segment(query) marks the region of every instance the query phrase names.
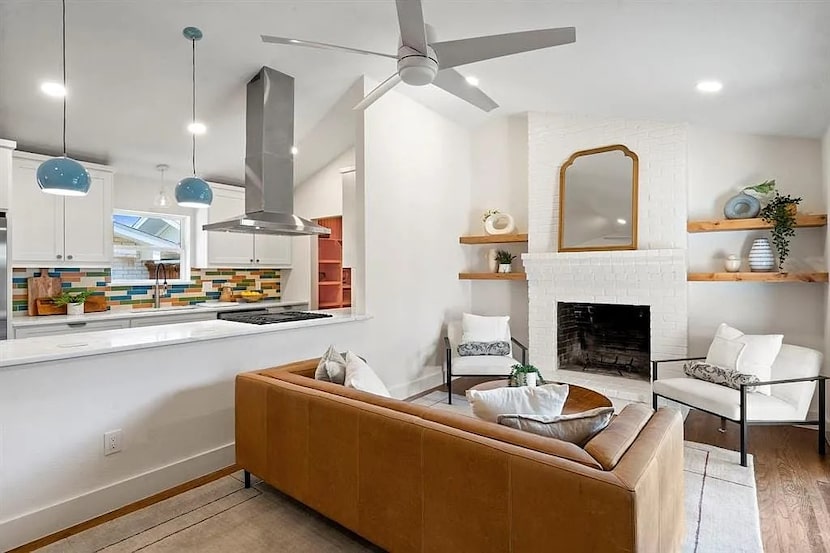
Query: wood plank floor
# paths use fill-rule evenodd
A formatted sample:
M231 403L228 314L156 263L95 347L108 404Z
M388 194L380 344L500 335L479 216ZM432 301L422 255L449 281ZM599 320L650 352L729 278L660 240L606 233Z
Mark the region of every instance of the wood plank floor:
M817 434L815 430L790 426L756 426L749 429L749 451L755 456L756 480L763 541L766 553L830 553L830 455L822 459L817 452ZM685 421L685 440L737 450L739 445L738 425L727 423L727 432L718 432L719 418L693 410ZM490 378L460 378L453 383L453 392L462 395L467 388ZM431 390L447 390L445 386Z
M817 454L817 434L815 430L789 426L762 426L749 429L749 451L755 456L756 478L763 541L766 553L830 553L830 456L823 458ZM727 423L727 433L718 432L719 421L716 417L692 410L685 423L686 440L709 444L730 449L738 449L739 441L738 425Z

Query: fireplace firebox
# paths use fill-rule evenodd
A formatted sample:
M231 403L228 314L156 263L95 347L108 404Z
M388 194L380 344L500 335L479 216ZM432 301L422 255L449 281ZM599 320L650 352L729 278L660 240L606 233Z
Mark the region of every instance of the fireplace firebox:
M557 319L558 369L580 371L635 379L650 380L650 310L648 306L558 302L557 307Z

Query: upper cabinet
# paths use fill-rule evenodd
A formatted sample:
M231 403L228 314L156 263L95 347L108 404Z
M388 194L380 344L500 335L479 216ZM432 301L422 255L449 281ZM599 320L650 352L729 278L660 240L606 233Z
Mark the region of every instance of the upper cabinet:
M245 188L211 183L214 196L212 206L205 210L200 210L196 219L197 253L195 267L218 267L291 268L291 238L287 236L257 235L228 232L208 232L201 229L203 224L218 222L239 216L245 212Z
M112 200L113 172L104 166L84 163L91 176L90 192L84 197L67 197L43 193L37 185L36 172L38 167L47 157L18 152L13 157L12 186L11 192L17 209L11 210L12 242L12 262L18 266L45 266L110 265L112 258Z
M14 141L0 139L0 212L6 211L10 209L10 191L12 175L12 157L16 144Z

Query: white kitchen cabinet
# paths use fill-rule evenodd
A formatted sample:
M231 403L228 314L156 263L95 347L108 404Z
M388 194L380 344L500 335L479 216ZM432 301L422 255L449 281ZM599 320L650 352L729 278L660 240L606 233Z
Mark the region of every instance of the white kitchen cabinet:
M0 211L6 211L10 209L11 205L10 189L12 178L12 158L13 152L16 146L16 142L8 140L0 139Z
M36 169L47 157L23 153L14 153L12 193L19 208L11 211L11 224L13 229L12 258L16 266L66 266L98 264L110 264L112 257L112 197L113 173L106 167L84 163L91 176L90 192L84 197L68 197L43 193L36 183Z
M86 332L121 329L128 328L130 323L129 319L115 319L117 320L95 321L82 321L74 322L21 327L15 329L15 338L19 339L24 338L47 336L53 336Z
M196 219L197 252L195 266L200 267L251 268L291 268L291 238L287 236L260 235L226 232L202 231L202 224L218 222L237 217L245 213L245 190L241 187L210 183L214 196L211 207L206 210L201 210Z
M134 328L173 324L214 320L218 317L215 312L211 311L203 312L196 312L180 313L152 316L147 316L134 318L130 319L130 328Z

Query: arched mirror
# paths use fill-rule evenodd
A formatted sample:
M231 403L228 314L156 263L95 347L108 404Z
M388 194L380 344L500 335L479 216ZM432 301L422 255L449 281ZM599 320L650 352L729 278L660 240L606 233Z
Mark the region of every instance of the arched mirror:
M623 145L612 145L598 148L575 152L560 168L559 237L559 252L617 250L631 250L637 248L638 159L636 154Z

